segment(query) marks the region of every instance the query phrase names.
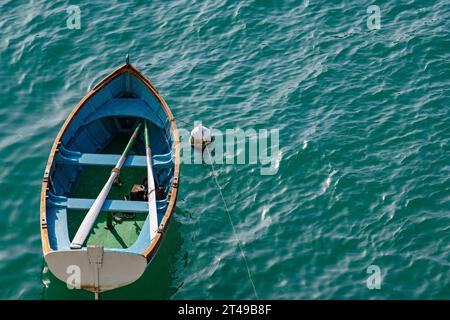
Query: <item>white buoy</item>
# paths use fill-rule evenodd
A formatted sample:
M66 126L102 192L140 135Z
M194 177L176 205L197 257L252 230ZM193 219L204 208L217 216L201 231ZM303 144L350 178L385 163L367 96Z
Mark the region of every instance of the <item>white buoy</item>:
M199 124L191 131L190 137L190 141L191 145L197 148L202 149L213 141L212 140L211 130Z

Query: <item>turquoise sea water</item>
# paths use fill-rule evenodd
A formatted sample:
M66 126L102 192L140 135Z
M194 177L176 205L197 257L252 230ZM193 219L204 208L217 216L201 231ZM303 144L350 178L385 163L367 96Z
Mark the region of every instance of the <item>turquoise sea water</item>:
M216 165L216 170L259 297L265 299L449 299L450 295L450 43L450 10L449 1L277 1L273 0L233 1L99 1L95 3L76 1L1 1L0 6L0 195L0 299L92 299L92 294L69 289L47 271L43 263L39 230L39 201L41 180L52 142L69 112L93 85L123 62L125 54L155 84L170 106L181 128L192 129L195 120L215 129L280 129L280 151L276 175L260 176L260 165ZM141 279L129 286L103 294L103 299L218 299L255 298L245 266L209 165L182 165L178 207L158 255ZM382 274L381 289L369 290L366 284L368 266L377 264ZM68 5L80 5L82 28L72 30L67 27ZM369 31L367 8L374 3L381 9L381 29Z

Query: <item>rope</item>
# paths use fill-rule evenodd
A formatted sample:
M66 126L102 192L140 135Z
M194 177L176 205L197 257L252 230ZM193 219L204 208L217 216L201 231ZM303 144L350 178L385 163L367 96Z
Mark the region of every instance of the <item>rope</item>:
M192 123L190 123L186 121L179 119L177 119L176 122L180 122L190 126Z
M211 160L211 170L216 184L219 190L219 193L224 204L228 217L231 226L237 243L240 251L247 271L248 277L255 295L256 299L259 300L259 298L250 270L241 242L237 234L236 229L232 220L231 215L229 209L222 192L222 189L218 181L216 171ZM177 122L181 122L187 125L191 125L192 124L178 118ZM211 154L209 150L208 146L206 146L210 159L212 158Z
M241 242L238 236L234 225L231 216L229 209L222 192L222 189L219 183L217 178L215 169L212 161L209 162L211 162L211 167L213 176L216 184L219 190L219 193L221 197L228 216L229 220L231 226L237 243L244 261L248 276L249 279L253 289L256 299L259 300L259 296L258 296L254 282L252 278L249 266L243 249L241 245ZM211 160L211 154L209 150L208 146L206 146L210 159Z

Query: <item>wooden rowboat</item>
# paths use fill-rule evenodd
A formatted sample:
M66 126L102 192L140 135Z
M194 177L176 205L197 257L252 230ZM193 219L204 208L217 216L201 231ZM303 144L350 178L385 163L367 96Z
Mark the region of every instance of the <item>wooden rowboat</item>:
M97 293L124 286L137 280L155 255L164 235L175 207L178 189L180 155L178 131L172 113L164 100L155 88L127 59L126 63L114 71L94 87L74 108L60 130L53 144L44 174L41 192L40 218L43 253L48 267L57 278L71 285ZM130 193L134 188L145 192ZM141 186L147 177L147 188Z

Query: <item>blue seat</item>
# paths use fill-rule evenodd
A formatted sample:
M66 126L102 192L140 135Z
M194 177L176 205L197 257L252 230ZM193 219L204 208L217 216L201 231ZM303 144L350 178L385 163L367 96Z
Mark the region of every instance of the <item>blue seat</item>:
M93 199L69 198L61 196L57 196L49 192L47 202L49 207L58 208L63 208L75 210L87 210L91 208L95 200ZM148 203L145 201L137 201L115 200L106 200L103 205L102 211L134 212L137 213L148 213ZM164 212L167 207L167 199L162 200L157 200L156 204L158 212Z
M114 211L125 212L148 213L148 203L144 201L136 201L114 200L106 200L102 207L102 211ZM91 208L93 203L94 203L94 199L87 199L71 198L67 198L67 209L80 210L87 210Z
M109 166L114 167L120 158L120 155L110 154L103 154L83 153L76 151L68 150L62 146L60 146L56 157L56 163L78 165L90 165ZM153 155L152 160L153 168L172 168L174 165L171 151L170 153L159 155ZM146 156L128 155L123 165L131 167L146 167Z
M86 210L90 208L94 201L93 199L89 199L67 198L63 196L57 196L48 191L47 206L47 224L49 232L49 239L51 247L56 250L65 249L70 249L70 243L67 220L67 209L80 210ZM102 209L105 211L131 212L148 214L144 223L142 233L138 236L144 238L149 235L148 210L148 203L143 201L106 200ZM167 207L167 199L157 201L157 209L158 223L161 223ZM132 247L125 249L114 249L117 250L122 250L135 253L142 252L144 246L141 242L137 242Z

